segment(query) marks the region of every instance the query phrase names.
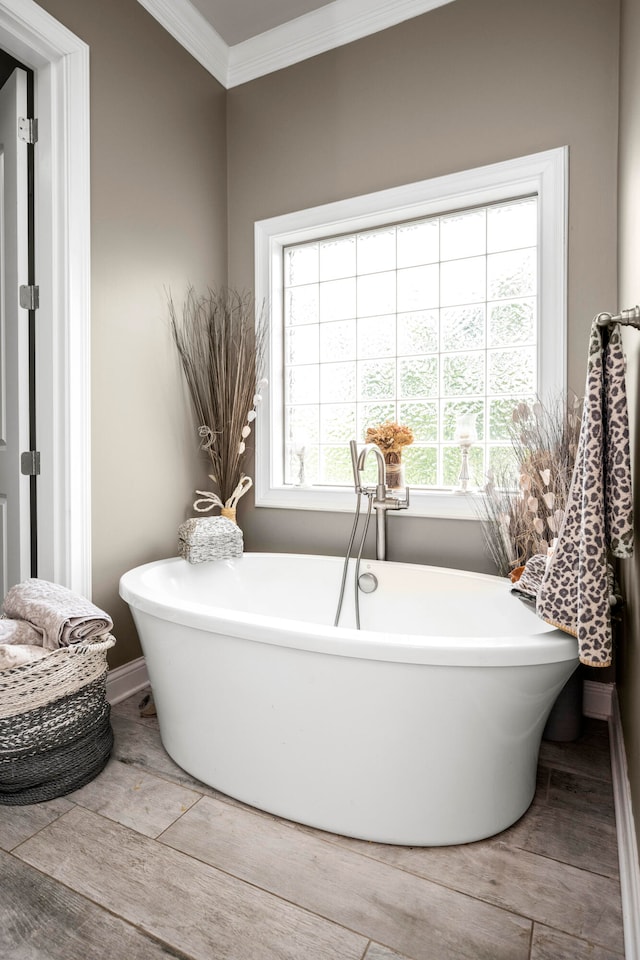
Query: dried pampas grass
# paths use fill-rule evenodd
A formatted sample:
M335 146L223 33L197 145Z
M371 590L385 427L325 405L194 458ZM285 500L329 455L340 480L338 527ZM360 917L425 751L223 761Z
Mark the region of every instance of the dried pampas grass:
M173 336L180 358L195 415L200 445L210 459L212 470L211 477L216 486L220 499L225 503L231 498L244 476L242 469L246 454L246 441L252 431L262 383L267 328L264 309L257 312L253 295L224 289L200 295L190 287L180 317L170 296L169 311Z

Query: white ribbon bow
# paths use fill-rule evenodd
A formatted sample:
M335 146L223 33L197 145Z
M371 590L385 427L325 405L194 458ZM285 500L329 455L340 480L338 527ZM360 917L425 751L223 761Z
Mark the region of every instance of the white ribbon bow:
M252 486L253 482L250 477L243 475L239 483L227 501L223 503L220 497L216 494L210 491L195 490L200 497L193 503L193 507L196 512L207 512L217 506L217 507L235 508L239 500Z

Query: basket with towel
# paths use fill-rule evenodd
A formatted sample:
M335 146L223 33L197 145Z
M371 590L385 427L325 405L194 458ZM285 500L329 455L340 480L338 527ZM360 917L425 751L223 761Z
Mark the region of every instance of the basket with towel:
M107 652L114 644L111 618L88 600L59 585L36 579L29 579L11 588L6 596L0 621L0 804L29 804L52 799L71 792L93 779L106 766L113 744L109 705L106 698Z

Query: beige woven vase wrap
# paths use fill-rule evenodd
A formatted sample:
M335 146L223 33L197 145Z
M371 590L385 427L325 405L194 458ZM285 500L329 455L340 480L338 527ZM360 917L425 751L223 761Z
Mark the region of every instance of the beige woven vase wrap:
M246 475L242 475L240 481L229 498L224 503L216 493L209 491L195 490L199 497L193 504L195 511L199 513L205 513L217 507L221 509L221 516L226 518L236 523L236 515L237 503L251 487L253 483L252 479ZM215 482L214 476L210 478Z

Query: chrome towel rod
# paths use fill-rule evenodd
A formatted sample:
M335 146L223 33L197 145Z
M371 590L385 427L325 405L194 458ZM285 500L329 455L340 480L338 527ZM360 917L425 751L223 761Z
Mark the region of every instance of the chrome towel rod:
M598 314L595 321L598 326L605 327L615 323L628 324L640 324L640 306L636 305L635 307L623 311L619 314L615 315L605 312Z

